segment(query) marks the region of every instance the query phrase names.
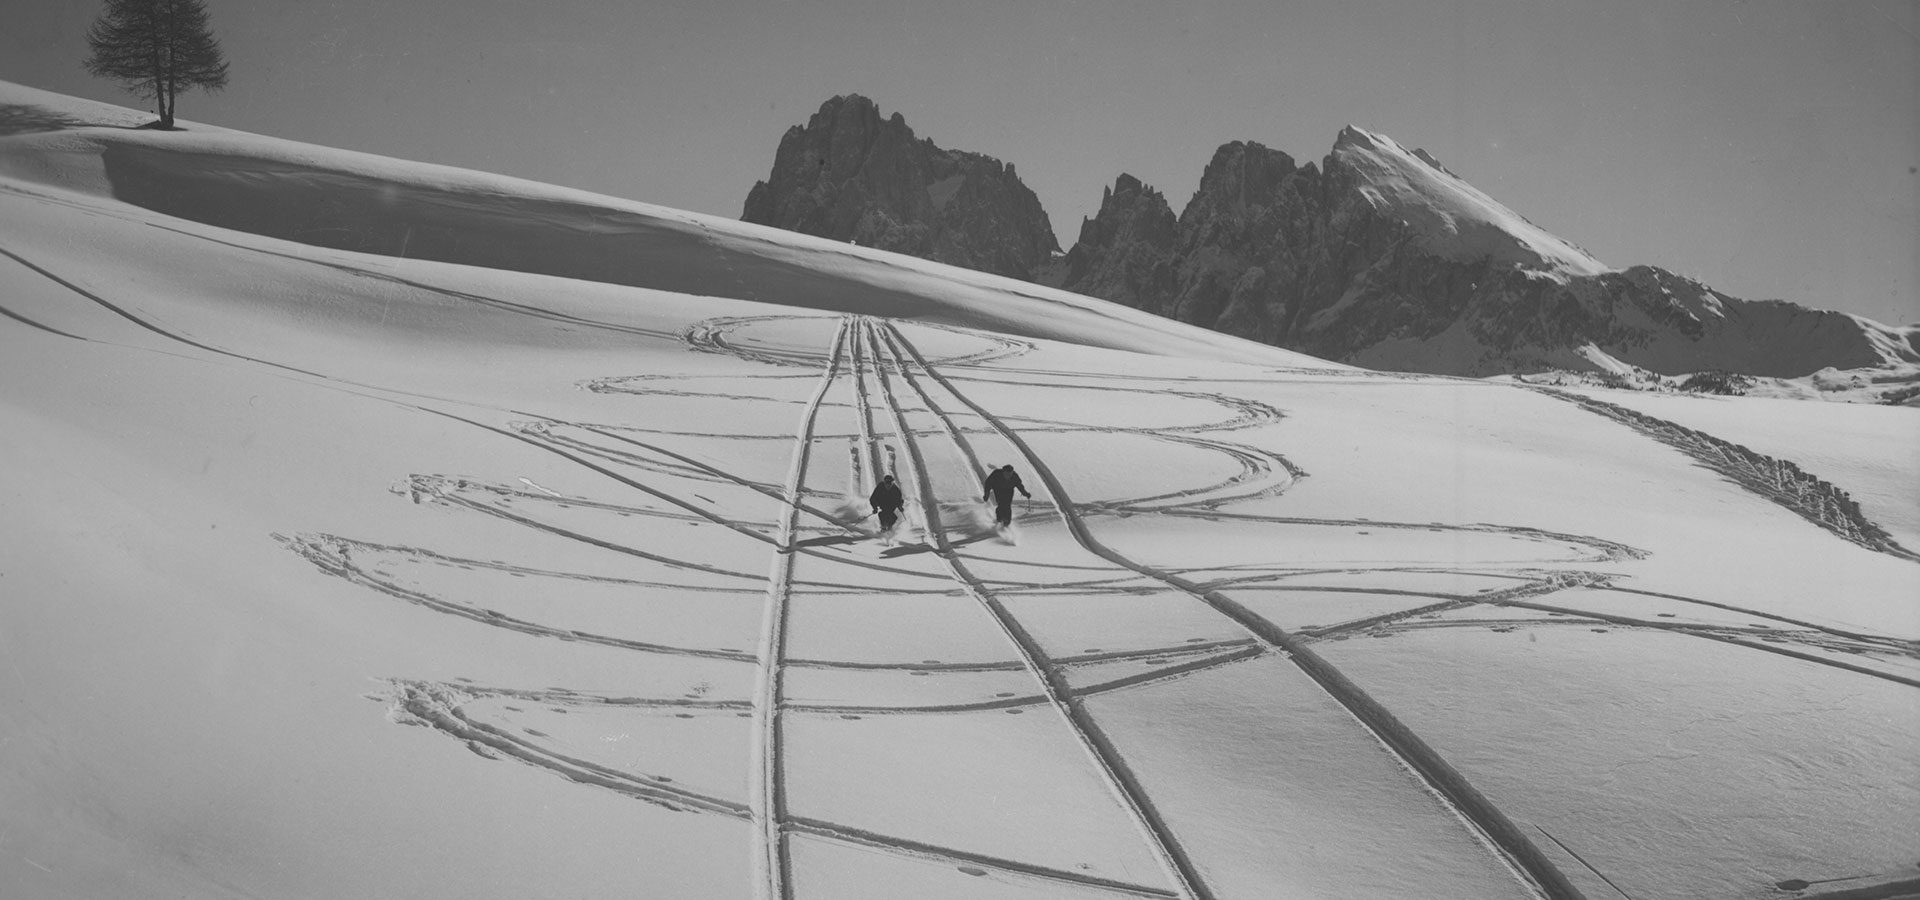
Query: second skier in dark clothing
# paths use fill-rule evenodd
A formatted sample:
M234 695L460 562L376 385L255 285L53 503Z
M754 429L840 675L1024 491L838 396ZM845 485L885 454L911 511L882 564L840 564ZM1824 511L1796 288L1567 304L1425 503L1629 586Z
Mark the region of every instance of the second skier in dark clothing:
M886 475L872 493L869 498L872 509L878 515L882 531L892 529L904 505L903 495L893 475Z
M984 482L983 500L991 498L996 504L996 523L1003 527L1011 524L1012 514L1012 498L1015 491L1030 499L1031 495L1027 490L1012 465L1007 464L989 474Z

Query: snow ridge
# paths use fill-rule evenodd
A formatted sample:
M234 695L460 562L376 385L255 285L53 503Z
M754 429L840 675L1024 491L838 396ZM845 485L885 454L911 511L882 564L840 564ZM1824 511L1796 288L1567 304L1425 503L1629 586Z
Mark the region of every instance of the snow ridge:
M1416 233L1422 246L1436 255L1462 263L1489 259L1564 276L1590 276L1613 270L1583 250L1537 226L1456 175L1423 150L1410 150L1388 137L1349 124L1339 134L1332 155L1363 174L1366 182L1359 188L1378 211L1404 220Z

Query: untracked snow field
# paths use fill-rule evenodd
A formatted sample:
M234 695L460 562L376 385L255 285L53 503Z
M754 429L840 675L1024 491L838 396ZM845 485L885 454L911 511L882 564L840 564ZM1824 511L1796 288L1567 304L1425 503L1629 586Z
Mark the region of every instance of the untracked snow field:
M1920 890L1920 417L1912 410L1733 399L1711 403L1365 372L1190 330L1072 295L752 226L521 182L220 131L131 132L126 111L0 84L0 314L0 896L249 898L628 896L654 898L1753 898L1898 896ZM1010 530L996 531L980 478L1007 463L1026 481ZM908 506L894 534L878 534L864 497L883 473L899 478ZM348 247L341 222L403 236L396 243Z

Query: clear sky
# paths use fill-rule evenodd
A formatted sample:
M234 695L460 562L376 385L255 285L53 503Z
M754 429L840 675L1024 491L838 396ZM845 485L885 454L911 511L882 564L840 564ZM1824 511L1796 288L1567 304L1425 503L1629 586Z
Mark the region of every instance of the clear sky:
M1612 265L1658 264L1748 299L1779 297L1901 324L1920 322L1920 2L1861 0L1560 2L1553 0L1098 2L1091 0L832 0L749 3L715 0L206 0L233 71L225 93L182 97L180 117L301 140L532 178L692 210L737 217L752 182L767 176L780 135L836 93L863 93L942 146L983 152L1013 163L1052 216L1064 248L1122 170L1162 189L1179 212L1217 145L1254 139L1307 162L1324 156L1342 125L1352 123L1428 151L1498 200ZM100 7L84 0L0 0L0 79L131 105L129 96L81 71L85 29Z

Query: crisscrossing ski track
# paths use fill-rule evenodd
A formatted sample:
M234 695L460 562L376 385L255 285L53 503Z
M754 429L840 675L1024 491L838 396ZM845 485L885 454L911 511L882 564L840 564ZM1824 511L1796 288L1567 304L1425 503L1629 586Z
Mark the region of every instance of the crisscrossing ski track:
M1092 535L1056 476L1029 444L997 417L964 394L928 362L896 328L889 324L880 326L886 342L896 355L902 380L913 381L916 368L1011 444L1041 480L1076 543L1088 552L1112 564L1151 578L1205 603L1275 652L1282 652L1351 713L1414 772L1519 873L1536 889L1554 900L1575 900L1584 896L1518 826L1407 726L1307 646L1223 594L1207 589L1187 579L1132 560L1110 549Z
M984 607L1020 655L1053 707L1063 716L1077 738L1097 764L1104 779L1128 809L1183 897L1192 900L1213 900L1196 867L1113 744L1084 707L1078 703L1064 675L1026 629L955 553L939 518L939 506L920 444L890 383L880 340L864 317L856 324L872 353L874 374L897 436L907 452L903 462L922 502L927 538L935 544L938 557L964 591ZM905 376L904 358L894 354L895 370ZM960 443L960 433L947 423L948 436ZM943 421L948 418L929 402L925 406ZM968 461L976 460L970 449L963 451Z
M844 321L836 332L823 373L806 406L797 433L786 482L776 550L772 557L757 662L758 670L753 703L754 735L748 805L754 818L759 846L754 858L756 895L763 900L784 900L791 896L790 861L786 836L787 819L782 754L782 708L788 598L795 561L794 534L800 507L800 490L810 451L814 424L819 406L837 376L841 353L849 336L849 325Z

